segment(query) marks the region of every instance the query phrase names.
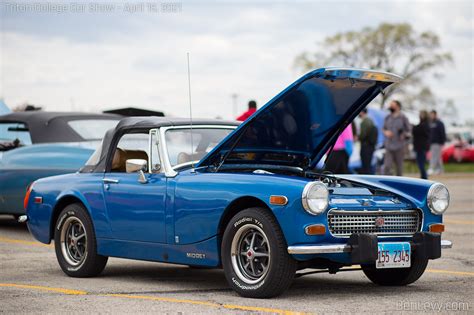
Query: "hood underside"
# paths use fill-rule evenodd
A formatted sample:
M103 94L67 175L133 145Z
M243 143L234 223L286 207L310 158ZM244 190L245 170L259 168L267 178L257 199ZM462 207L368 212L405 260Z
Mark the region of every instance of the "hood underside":
M266 164L296 166L306 169L313 168L343 130L357 115L364 108L380 93L388 86L401 80L399 76L388 73L369 70L346 68L322 68L311 72L303 76L272 99L227 137L199 162L198 166L213 166L218 167L224 164Z

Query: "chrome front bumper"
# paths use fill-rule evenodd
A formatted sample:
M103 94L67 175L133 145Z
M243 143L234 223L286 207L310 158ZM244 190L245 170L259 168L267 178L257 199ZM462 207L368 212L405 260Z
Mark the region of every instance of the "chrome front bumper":
M345 244L336 244L332 245L309 245L293 246L289 246L287 250L289 254L316 254L339 253L350 253L352 250L352 246ZM447 249L452 248L452 242L448 240L441 240L441 249Z

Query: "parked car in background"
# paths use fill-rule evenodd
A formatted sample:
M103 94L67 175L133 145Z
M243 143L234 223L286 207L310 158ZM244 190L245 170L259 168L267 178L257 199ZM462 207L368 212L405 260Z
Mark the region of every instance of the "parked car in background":
M447 133L447 142L444 146L442 153L442 158L444 163L452 162L463 163L474 163L474 149L472 133L472 129L468 127L452 126L448 126Z
M23 199L27 187L38 178L78 171L84 164L97 146L107 130L115 126L120 119L119 115L103 114L69 113L37 111L29 111L25 112L17 112L0 116L0 214L12 214L17 216L24 213Z
M444 163L454 162L461 163L474 163L474 146L468 142L460 141L453 143L445 144L445 145L442 151L442 158Z
M429 260L439 258L443 247L449 247L451 242L441 241L442 215L449 205L449 193L444 185L424 180L385 176L362 176L329 174L315 168L318 162L352 120L384 89L401 79L390 73L356 69L326 68L310 72L285 89L241 125L219 121L195 121L161 118L126 118L106 134L101 148L96 151L79 173L44 178L34 182L28 190L25 199L28 227L35 238L44 243L54 242L59 265L66 274L73 277L88 277L97 275L105 268L108 256L210 267L223 267L229 285L242 296L256 298L273 297L285 291L293 281L296 271L308 268L321 269L335 273L345 266L360 265L368 278L376 284L390 286L414 283L424 272Z

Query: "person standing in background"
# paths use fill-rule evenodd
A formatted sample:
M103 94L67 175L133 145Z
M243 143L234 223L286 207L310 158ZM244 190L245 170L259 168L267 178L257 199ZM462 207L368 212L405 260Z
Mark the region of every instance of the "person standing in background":
M358 116L362 119L360 127L359 139L361 144L360 154L361 162L361 167L360 174L373 174L371 162L377 141L378 136L378 132L377 128L371 118L367 114L367 110L365 107Z
M411 127L407 118L401 111L401 102L394 100L390 103L389 108L390 113L384 120L383 132L385 137L384 145L385 149L384 165L383 170L385 175L391 175L393 167L395 166L397 176L402 176L403 170L404 152L407 138L411 135Z
M416 154L416 159L418 167L420 171L420 175L422 179L427 179L427 173L425 168L426 158L427 151L430 149L430 126L429 119L427 111L421 110L419 116L420 120L419 124L414 127L412 132L413 136L413 147Z
M430 150L431 154L430 165L428 172L428 174L440 174L444 172L442 157L442 148L446 140L445 127L442 121L438 119L437 112L433 109L430 113L431 123L430 121L431 141Z
M348 163L349 165L349 159L353 149L353 138L352 125L348 125L344 130L337 139L332 151L328 159L325 170L329 171L335 174L348 174L349 172Z
M257 104L256 101L252 100L248 102L248 110L238 117L235 119L239 121L244 121L247 119L256 112L257 108Z

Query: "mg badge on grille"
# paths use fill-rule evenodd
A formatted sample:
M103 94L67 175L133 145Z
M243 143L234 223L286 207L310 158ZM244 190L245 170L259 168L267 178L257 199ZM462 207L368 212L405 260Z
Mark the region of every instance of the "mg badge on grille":
M375 220L375 226L378 227L382 227L385 223L385 222L384 218L379 216L379 218L378 216Z

